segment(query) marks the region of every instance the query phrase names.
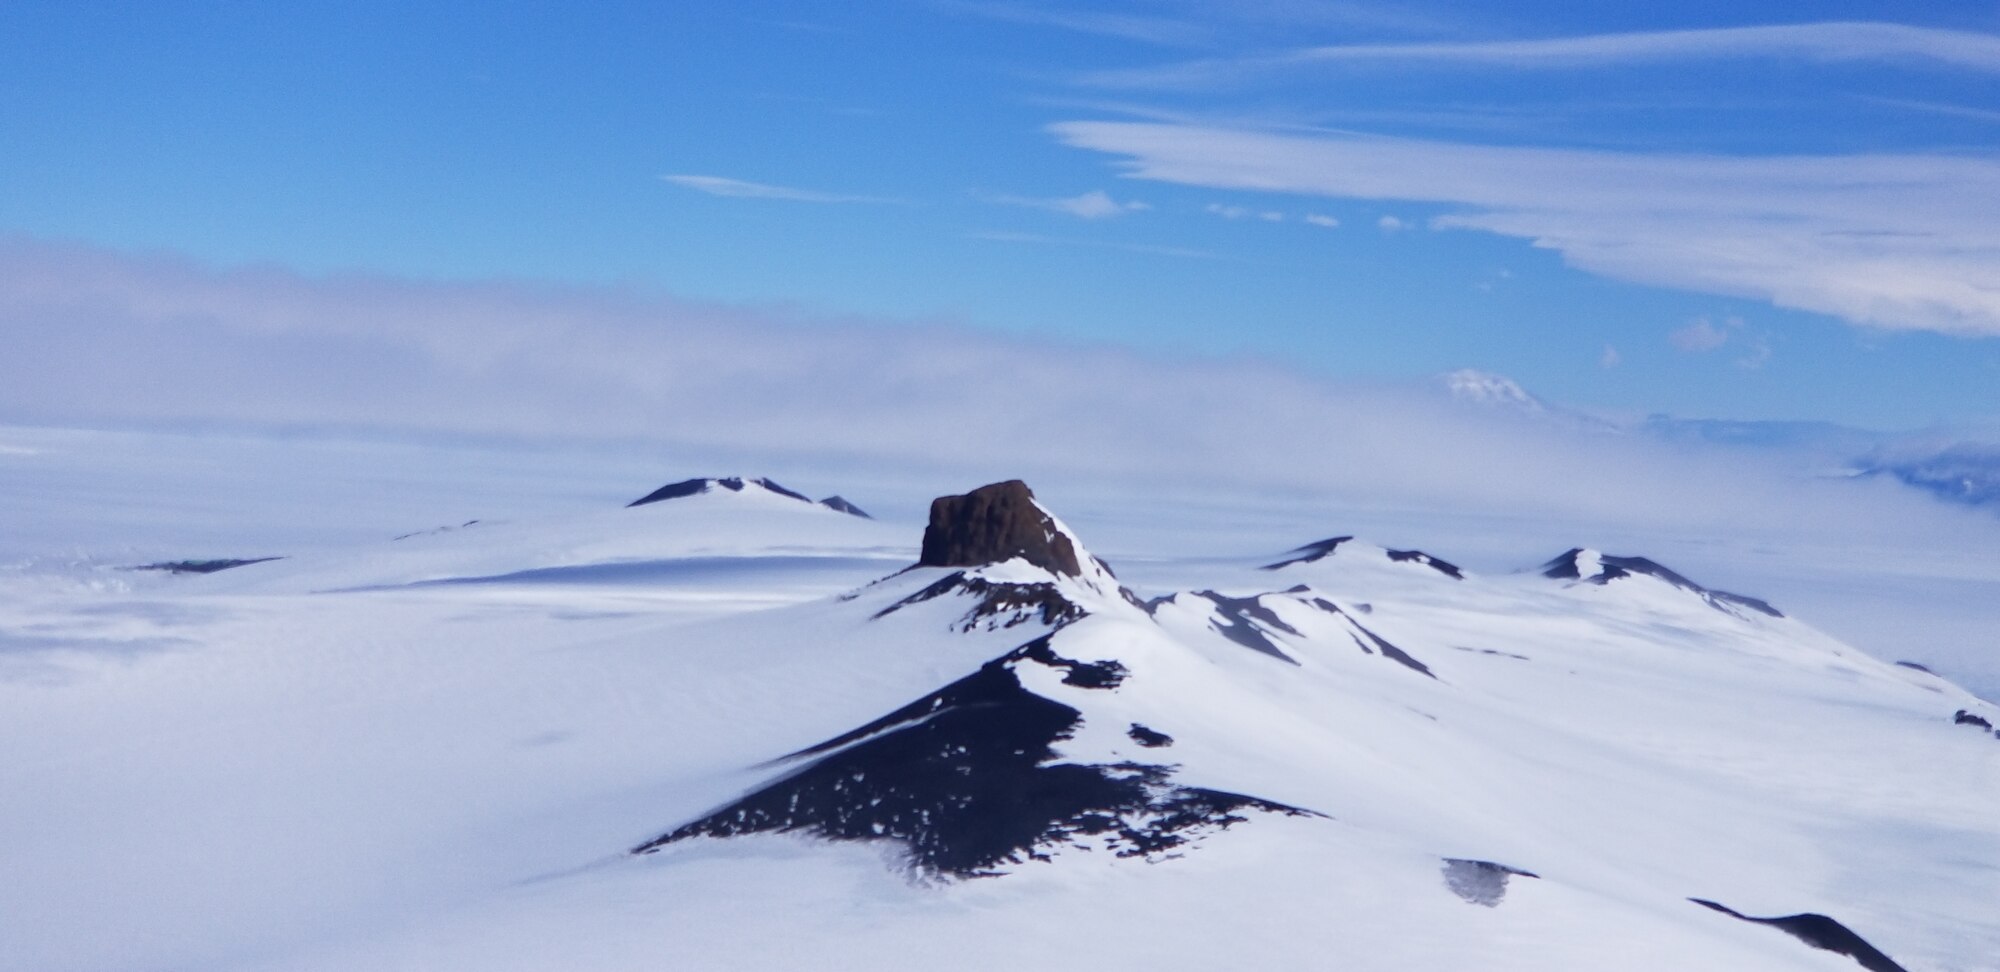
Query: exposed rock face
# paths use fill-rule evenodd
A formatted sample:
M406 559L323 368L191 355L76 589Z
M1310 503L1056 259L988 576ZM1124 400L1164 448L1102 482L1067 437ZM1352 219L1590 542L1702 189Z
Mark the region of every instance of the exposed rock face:
M845 513L867 519L874 519L871 515L839 495L833 495L819 501L819 505L826 507L835 511Z
M1503 864L1481 860L1445 858L1443 871L1448 888L1466 902L1487 907L1497 907L1504 899L1511 876L1539 879L1538 874Z
M1085 721L1081 711L1027 690L1015 672L1027 666L1062 672L1065 685L1112 693L1129 673L1116 661L1079 661L1059 656L1046 637L1030 642L950 685L864 726L784 758L804 763L737 801L633 849L641 855L690 838L795 832L835 841L890 841L902 845L911 869L930 878L986 877L1074 846L1110 852L1119 857L1159 860L1257 815L1320 816L1311 811L1241 794L1183 785L1174 780L1177 765L1130 762L1092 764L1063 761L1056 751ZM1151 747L1172 741L1165 734L1146 729Z
M1263 570L1275 570L1295 564L1312 562L1323 559L1333 554L1339 546L1353 540L1352 536L1343 535L1307 544L1292 550L1286 559L1263 566Z
M1083 575L1078 553L1072 541L1035 502L1032 492L1022 481L1014 480L984 486L962 495L940 497L932 502L929 523L923 538L919 566L948 567L981 566L1019 557L1034 565L1060 575L1075 577Z
M1985 729L1990 729L1994 728L1989 720L1965 710L1961 709L1954 713L1954 725L1970 725Z
M957 631L966 632L983 627L987 630L1011 628L1034 621L1051 628L1063 626L1084 616L1086 610L1062 594L1052 582L1022 584L994 582L981 577L969 577L959 570L878 612L873 618L880 619L906 607L949 595L962 594L974 598L974 606L953 625Z
M1768 918L1748 916L1717 902L1691 897L1693 903L1744 921L1771 926L1782 930L1810 946L1850 957L1870 972L1908 972L1905 968L1838 921L1822 914L1807 913Z
M177 574L207 574L249 565L281 559L280 557L257 557L259 558L235 559L188 560L152 563L137 566L127 569L136 570L161 571Z

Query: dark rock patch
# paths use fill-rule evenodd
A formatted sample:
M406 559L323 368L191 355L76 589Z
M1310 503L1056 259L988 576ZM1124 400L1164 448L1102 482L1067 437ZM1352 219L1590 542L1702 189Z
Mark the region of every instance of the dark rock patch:
M1415 562L1429 567L1456 580L1463 580L1463 571L1455 565L1416 550L1388 550L1387 555L1394 562Z
M1936 673L1925 665L1912 661L1904 660L1900 660L1893 663L1897 666L1910 669L1931 675L1936 675Z
M1453 646L1455 650L1471 653L1502 657L1518 660L1527 661L1531 660L1528 656L1491 649L1474 648L1463 646Z
M1040 651L1009 653L971 675L867 725L784 758L813 760L740 799L633 849L644 854L695 836L720 838L755 833L802 833L833 841L891 841L903 846L910 868L927 876L954 878L991 876L1004 866L1043 859L1066 847L1107 850L1119 856L1156 860L1182 850L1207 835L1247 821L1251 812L1314 815L1305 810L1250 796L1175 784L1171 766L1127 762L1103 765L1056 762L1055 744L1071 737L1084 718L1078 710L1027 691L1015 671L1022 664L1043 664Z
M972 598L975 603L957 622L958 631L970 631L982 624L990 628L1009 628L1035 621L1057 628L1086 614L1083 608L1063 595L1053 582L1011 583L995 582L960 571L951 574L877 612L872 618L880 619L906 607L948 595L962 595Z
M1341 615L1350 628L1350 637L1365 654L1379 654L1435 680L1436 675L1422 662L1363 626L1337 604L1320 596L1302 596L1312 591L1308 586L1300 585L1283 592L1297 596L1300 602L1324 612ZM1273 616L1272 620L1278 621L1283 630L1296 635L1300 633ZM1369 606L1364 604L1355 606L1361 610L1368 610ZM1202 592L1202 597L1216 597L1208 592Z
M1170 735L1157 731L1138 723L1132 723L1126 734L1141 746L1149 748L1159 748L1171 746L1174 741Z
M1083 688L1101 690L1115 690L1130 673L1120 662L1110 659L1094 662L1084 662L1059 656L1052 649L1049 636L1044 636L1017 648L1003 659L1008 661L1031 660L1050 668L1062 669L1065 673L1063 683Z
M807 503L814 502L807 497L766 478L754 478L746 480L739 477L695 478L665 485L642 497L627 504L627 508L636 507L666 500L693 496L719 488L732 492L742 492L747 485L756 485L775 493Z
M1340 536L1310 543L1289 551L1286 559L1263 566L1263 570L1276 570L1293 564L1317 561L1331 554L1342 544L1353 540L1353 536Z
M1282 647L1265 632L1265 627L1296 636L1302 635L1256 597L1240 598L1229 597L1213 591L1199 591L1192 594L1215 604L1217 617L1210 621L1213 629L1236 643L1292 664L1299 664Z
M470 527L480 523L479 519L472 519L456 526L447 525L427 530L416 531L396 536L391 538L392 542L408 539L419 536L443 534Z
M1770 918L1751 917L1711 900L1689 898L1694 903L1744 921L1776 927L1814 948L1830 951L1851 957L1870 972L1909 972L1837 920L1821 914L1806 913Z
M1978 728L1990 730L1994 728L1990 721L1983 717L1962 709L1955 712L1953 719L1954 725L1971 725Z
M818 501L818 505L840 512L867 519L874 519L871 515L839 495L833 495Z
M126 568L132 570L161 571L173 574L208 574L243 566L283 559L282 557L273 556L255 558L235 559L184 560L152 563Z
M1081 576L1081 565L1076 547L1035 502L1031 490L1020 480L987 485L963 495L938 497L932 504L918 565L944 567L989 565L1018 557L1040 568L1065 576Z
M627 508L639 506L661 501L696 495L707 491L711 481L707 479L698 478L665 485L642 497L627 504Z
M1455 894L1467 902L1487 907L1497 907L1504 898L1511 877L1540 878L1535 873L1490 861L1446 858L1443 869L1446 885Z
M1747 608L1770 617L1783 618L1783 613L1762 599L1736 594L1730 592L1710 589L1704 592L1708 597L1721 602Z
M1435 680L1436 676L1425 664L1351 619L1348 620L1358 634L1357 643L1361 643L1360 638L1364 637L1386 657ZM1366 652L1368 644L1361 644Z

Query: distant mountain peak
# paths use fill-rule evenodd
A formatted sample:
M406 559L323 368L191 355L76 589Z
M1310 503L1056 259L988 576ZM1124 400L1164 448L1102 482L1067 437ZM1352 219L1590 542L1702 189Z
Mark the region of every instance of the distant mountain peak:
M867 519L874 519L871 515L843 497L838 495L833 495L820 500L818 505L840 512Z
M1262 566L1262 570L1278 570L1295 565L1317 562L1333 557L1347 544L1350 550L1355 546L1362 546L1394 563L1413 563L1429 568L1455 580L1464 580L1463 572L1458 566L1418 550L1402 550L1378 548L1370 544L1355 544L1353 536L1339 536L1303 545L1288 552L1285 559Z
M642 497L627 504L627 509L662 501L721 491L740 493L752 490L774 494L810 504L814 503L809 497L786 488L767 478L721 477L717 478L695 478L665 485Z
M1539 413L1549 410L1545 404L1512 379L1498 374L1467 368L1443 374L1439 379L1454 399L1483 405L1513 408L1523 411Z
M1574 580L1600 586L1634 575L1648 576L1699 596L1717 609L1738 614L1737 608L1746 608L1767 616L1782 618L1782 613L1761 599L1703 587L1682 575L1647 558L1610 555L1586 548L1576 547L1542 565L1542 575L1553 579Z

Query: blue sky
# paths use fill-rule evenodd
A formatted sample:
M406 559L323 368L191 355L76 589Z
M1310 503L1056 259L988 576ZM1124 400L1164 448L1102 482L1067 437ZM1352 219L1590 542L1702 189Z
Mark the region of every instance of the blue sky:
M1508 374L1548 398L1605 411L1736 418L1823 419L1885 429L2000 417L2000 4L1392 4L1296 1L1094 4L912 0L847 4L16 3L0 6L0 228L17 250L184 260L244 287L243 266L315 280L523 281L918 329L1121 348L1178 362L1255 359L1331 380L1412 380L1464 366Z

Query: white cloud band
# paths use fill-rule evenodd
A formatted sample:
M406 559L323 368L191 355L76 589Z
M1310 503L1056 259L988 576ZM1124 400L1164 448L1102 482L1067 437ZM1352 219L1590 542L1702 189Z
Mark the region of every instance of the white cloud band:
M1499 147L1366 136L1304 135L1181 124L1089 121L1059 123L1050 129L1066 145L1117 155L1130 176L1209 188L1442 204L1457 210L1432 220L1433 226L1482 230L1531 240L1587 271L1634 282L1759 299L1881 328L1928 330L1967 336L2000 335L2000 225L1986 215L2000 210L2000 160L1981 156L1917 155L1746 157L1642 154L1542 148Z

